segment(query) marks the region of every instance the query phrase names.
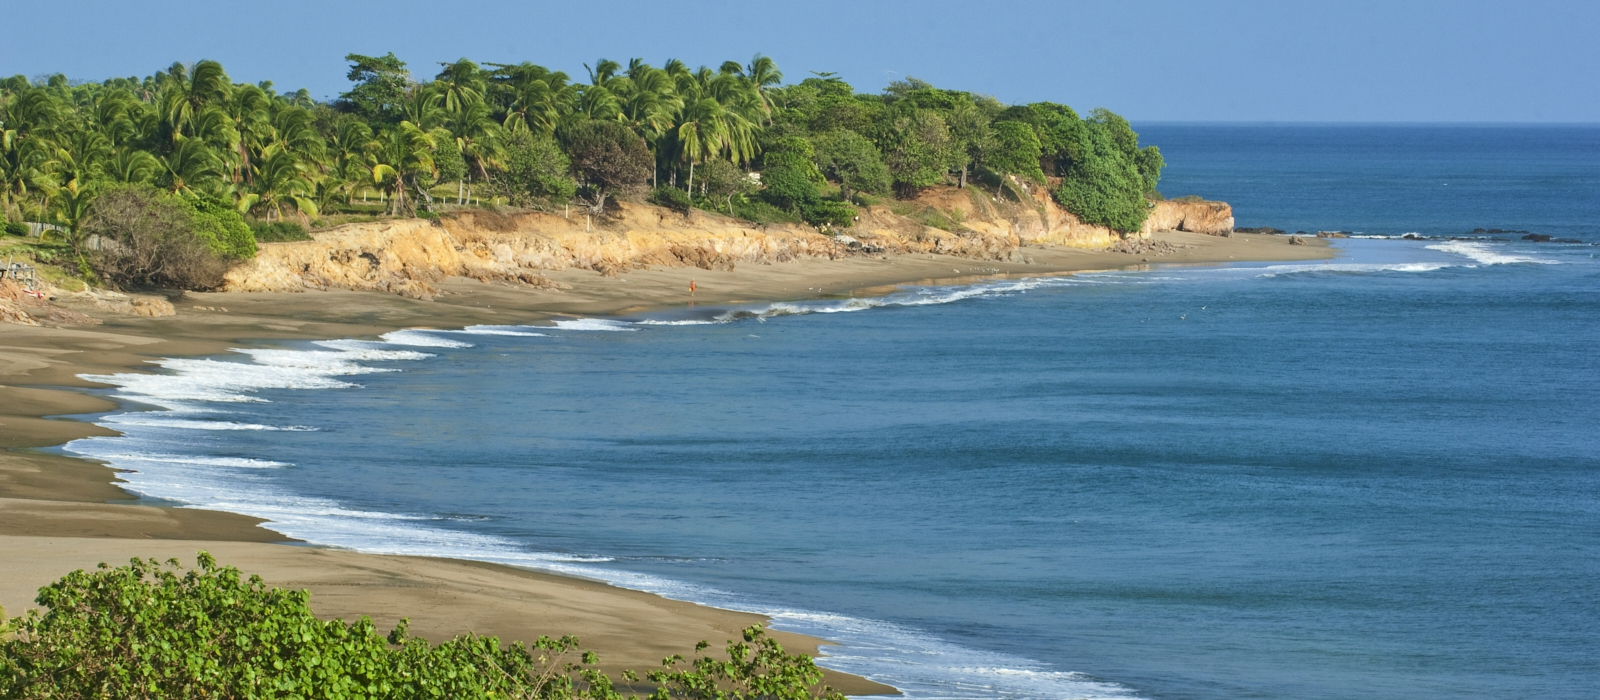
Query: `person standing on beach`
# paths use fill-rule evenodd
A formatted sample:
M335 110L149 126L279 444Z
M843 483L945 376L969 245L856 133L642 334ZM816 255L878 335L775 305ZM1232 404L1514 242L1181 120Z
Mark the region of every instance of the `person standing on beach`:
M691 278L689 285L689 289L691 296L694 296L697 286L695 280Z

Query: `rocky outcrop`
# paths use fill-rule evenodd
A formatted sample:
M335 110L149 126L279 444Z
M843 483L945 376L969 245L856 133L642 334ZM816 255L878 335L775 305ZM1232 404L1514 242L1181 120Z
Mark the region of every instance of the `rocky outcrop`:
M87 289L77 293L57 292L56 296L57 300L77 303L81 305L91 306L97 311L150 318L176 315L175 307L165 299L154 297L132 295L110 290L96 289Z
M1169 200L1154 203L1144 227L1144 233L1163 231L1181 231L1223 236L1229 236L1233 230L1234 220L1230 205L1224 202Z

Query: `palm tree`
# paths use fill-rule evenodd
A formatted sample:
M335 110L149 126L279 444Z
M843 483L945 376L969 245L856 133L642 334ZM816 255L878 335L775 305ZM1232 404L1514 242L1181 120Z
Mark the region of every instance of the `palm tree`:
M489 178L488 166L497 162L501 152L501 127L493 120L488 106L481 101L463 104L460 110L447 113L444 119L443 139L435 139L442 142L440 147L452 147L458 150L469 166L469 170L486 182ZM458 201L462 195L462 182L458 180Z
M250 191L239 198L238 207L241 213L258 210L269 222L275 215L280 221L283 217L282 209L285 204L293 206L297 211L310 217L318 216L318 205L312 198L316 191L315 185L305 177L303 165L294 153L274 145L266 150L256 167Z
M742 67L731 61L724 63L721 68L722 72L734 74L745 80L746 84L756 94L767 124L771 124L771 116L774 105L767 91L769 87L781 84L783 76L772 59L757 53L748 65Z
M223 164L202 141L192 139L185 139L178 142L171 152L159 160L163 169L157 173L158 184L173 192L191 192L196 191L220 177L223 171Z
M355 192L355 183L370 177L370 167L365 162L367 153L374 147L372 131L366 123L351 118L339 124L328 141L327 151L331 161L330 178L339 182L346 195L345 202L349 204Z
M413 212L413 208L408 205L406 191L408 186L414 186L420 174L431 172L433 167L432 152L436 145L434 137L410 121L403 121L395 127L385 130L374 143L374 147L369 153L371 178L373 183L390 194L392 216Z
M224 104L228 101L233 85L220 64L210 60L202 60L189 67L181 63L174 63L166 73L158 75L161 91L159 101L160 113L170 132L174 145L179 137L197 135L192 125L208 107Z
M249 182L252 166L252 153L258 153L272 140L273 134L270 111L272 101L265 90L257 86L243 85L234 91L226 110L239 136L237 140L237 166L232 180Z
M746 162L755 156L757 127L753 119L759 112L757 98L746 81L730 73L715 73L703 67L691 73L685 68L678 70L675 79L677 92L684 99L673 130L677 157L689 166L688 189L693 190L693 165L710 157L724 156L736 163ZM669 62L669 71L674 69L673 62Z
M562 119L574 111L579 91L566 74L558 71L553 72L531 63L524 63L516 66L498 65L494 74L501 80L510 94L511 99L501 125L508 130L525 129L547 138L552 136Z
M442 107L449 112L458 111L470 103L484 101L487 84L484 74L477 64L465 58L453 63L441 63L444 68L436 78L435 84L439 86L442 97Z
M402 102L402 119L425 131L431 130L439 125L445 114L442 105L442 96L437 85L414 85L407 93Z
M107 180L122 183L147 183L152 181L163 168L161 161L147 151L124 146L116 149L102 167L102 173Z

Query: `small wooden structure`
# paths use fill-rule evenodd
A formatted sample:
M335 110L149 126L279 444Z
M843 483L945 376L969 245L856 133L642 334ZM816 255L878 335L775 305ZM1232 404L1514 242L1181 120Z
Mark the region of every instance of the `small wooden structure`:
M26 289L33 292L38 286L37 270L33 266L16 262L14 257L8 260L4 268L0 268L0 279L11 279L21 284Z

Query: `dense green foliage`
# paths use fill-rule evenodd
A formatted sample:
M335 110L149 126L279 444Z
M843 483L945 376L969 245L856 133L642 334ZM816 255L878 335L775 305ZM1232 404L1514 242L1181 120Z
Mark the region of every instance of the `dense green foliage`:
M1158 150L1141 147L1126 120L1100 109L1084 120L1064 104L1040 103L1007 107L981 94L941 89L913 78L893 83L880 94L860 94L836 75L822 73L790 85L767 57L697 69L673 59L656 68L642 60L594 62L582 80L531 63L481 65L465 59L443 65L433 77L419 76L397 56L349 55L351 88L332 103L318 103L303 90L280 94L270 83L236 84L214 60L176 65L149 77L74 84L58 74L38 83L20 76L0 80L0 212L9 220L43 222L76 252L95 197L116 185L145 185L188 198L196 232L229 258L249 256L248 222L294 221L306 226L327 215L434 215L443 207L490 201L518 207L547 207L575 199L599 213L616 197L635 197L659 187L681 188L694 205L767 221L795 216L822 227L847 225L855 215L849 203L856 194L893 192L906 199L936 184L965 185L974 169L988 182L1062 180L1050 186L1062 204L1087 221L1133 231L1143 219L1141 199L1155 194L1163 162Z
M1070 146L1071 156L1062 183L1054 192L1055 197L1083 221L1107 226L1117 231L1135 231L1142 225L1150 207L1145 195L1153 190L1162 158L1153 146L1143 150L1138 149L1136 136L1124 119L1104 110L1094 110L1077 135L1077 143ZM1156 172L1148 174L1141 169L1141 165L1157 167Z
M889 172L883 161L880 153L870 140L855 132L845 129L836 129L818 135L813 139L816 150L816 163L822 172L840 185L843 198L847 201L851 199L851 191L878 194L886 193L889 185Z
M176 561L134 560L127 566L75 572L40 590L37 602L48 611L10 619L0 640L0 698L339 698L519 698L549 700L622 700L611 679L594 668L599 659L592 653L576 654L578 639L568 637L502 646L497 638L465 635L434 645L408 634L405 620L385 638L366 617L352 623L319 620L310 612L308 592L268 588L259 578L222 566L202 551L197 570L183 570ZM646 675L653 700L842 700L842 696L819 684L823 675L808 656L788 654L756 625L718 656L672 657ZM624 672L624 681L639 680L633 672Z
M208 198L180 196L171 198L185 210L190 222L190 229L194 236L202 240L215 252L226 257L238 259L253 257L257 251L256 240L251 229L237 211Z
M576 193L575 184L568 174L571 169L571 162L553 139L524 131L518 131L507 135L504 146L504 171L493 182L492 190L505 197L512 206L524 207L559 204L568 200ZM443 149L450 153L454 149Z

